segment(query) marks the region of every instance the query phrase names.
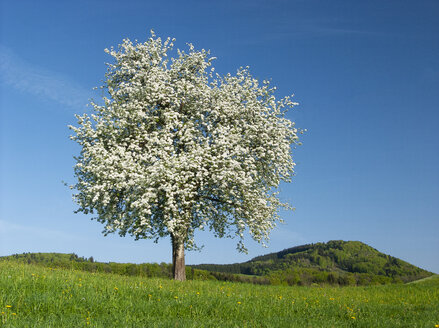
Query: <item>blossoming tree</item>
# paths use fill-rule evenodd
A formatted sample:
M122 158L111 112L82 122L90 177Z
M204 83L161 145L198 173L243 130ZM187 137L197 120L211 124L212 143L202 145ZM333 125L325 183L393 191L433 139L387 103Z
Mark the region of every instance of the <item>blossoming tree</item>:
M216 237L238 237L238 250L247 251L242 241L246 230L255 241L262 242L268 239L270 231L280 219L278 213L279 207L290 207L279 200L277 188L281 180L290 181L295 164L292 158L292 146L298 145L298 131L290 120L285 117L285 111L297 104L288 97L276 101L273 89L266 80L261 85L250 75L248 67L239 69L235 75L228 74L222 77L214 72L209 51L196 51L190 43L188 52L177 50L174 58L169 59L175 39L162 40L153 33L145 43L134 43L127 39L116 49L105 50L115 59L108 67L103 87L105 95L101 104L92 101L94 114L77 115L78 127L70 126L74 133L71 138L80 145L81 151L74 169L77 182L70 188L76 191L73 196L79 207L78 212L95 214L97 220L105 225L104 234L117 232L122 236L129 234L138 239L171 236L174 279L185 280L184 250L194 248L194 230L209 228Z

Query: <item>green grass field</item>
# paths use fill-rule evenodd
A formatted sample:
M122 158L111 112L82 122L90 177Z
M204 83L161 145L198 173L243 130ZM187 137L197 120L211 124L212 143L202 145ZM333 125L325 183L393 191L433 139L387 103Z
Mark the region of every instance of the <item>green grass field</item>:
M439 280L437 276L416 284L361 287L294 287L268 286L210 281L196 281L178 282L162 279L151 279L46 268L10 262L0 262L0 327L233 327L406 327L439 327Z

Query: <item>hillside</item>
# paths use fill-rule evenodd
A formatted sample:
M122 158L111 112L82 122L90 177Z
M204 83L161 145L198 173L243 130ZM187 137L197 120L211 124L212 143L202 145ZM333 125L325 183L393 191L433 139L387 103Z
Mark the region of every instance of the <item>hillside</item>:
M247 262L223 265L207 264L195 265L193 268L226 274L241 274L265 277L272 283L286 283L290 285L300 284L307 285L311 283L324 283L344 285L350 285L355 284L359 285L408 282L431 276L432 273L412 265L397 258L384 254L373 248L359 241L339 241L304 245L286 249L282 251L256 257Z
M90 272L112 273L127 276L137 276L149 278L172 278L172 265L168 263L146 263L140 264L108 262L98 262L94 261L93 257L88 258L80 257L74 253L69 254L57 253L24 253L22 254L16 254L8 256L0 257L0 262L6 262L21 263L42 266L50 268L80 270ZM187 275L188 279L196 279L200 280L215 279L209 272L187 267Z
M363 285L397 283L406 283L431 276L431 273L394 257L386 255L363 243L355 241L331 241L327 243L320 243L298 246L278 252L256 257L247 262L223 265L213 264L190 265L186 267L186 275L189 280L213 280L243 282L259 284L284 285ZM24 253L4 257L0 257L0 261L17 262L55 268L73 269L91 272L114 273L118 275L164 278L172 278L172 266L167 263L151 263L137 264L108 262L110 263L97 262L91 257L87 259L74 254L46 253Z

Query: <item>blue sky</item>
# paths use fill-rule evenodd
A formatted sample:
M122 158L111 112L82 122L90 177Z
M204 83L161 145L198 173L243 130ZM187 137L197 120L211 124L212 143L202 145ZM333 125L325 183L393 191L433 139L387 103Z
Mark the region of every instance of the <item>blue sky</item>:
M308 130L295 154L298 172L292 183L281 185L281 197L297 208L295 212L281 212L286 223L273 231L268 249L248 239L249 255L236 252L236 240L213 238L208 232L196 234L197 240L206 247L200 252L188 252L186 263L232 263L297 245L338 239L362 241L381 251L432 271L439 272L439 132L439 3L435 1L254 1L41 1L1 1L0 71L0 256L24 252L72 252L101 261L136 262L171 262L170 240L162 239L157 245L150 241L101 235L102 225L82 214L75 214L70 191L61 181L73 182L73 158L80 150L69 138L68 124L75 124L74 114L90 110L85 106L90 98L100 98L93 87L101 85L109 58L103 49L120 44L123 38L146 40L151 28L161 37L175 37L177 48L184 48L187 41L193 43L197 49L209 49L216 58L215 66L220 73L235 72L238 67L249 65L253 75L261 79L271 79L280 97L293 93L300 106L288 115L300 127Z

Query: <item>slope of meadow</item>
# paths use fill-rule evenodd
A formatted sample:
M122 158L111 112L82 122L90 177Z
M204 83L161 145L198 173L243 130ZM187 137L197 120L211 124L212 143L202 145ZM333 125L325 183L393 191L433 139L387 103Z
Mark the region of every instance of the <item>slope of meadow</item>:
M213 281L196 281L176 282L168 279L132 277L101 273L93 273L64 269L51 269L39 266L3 261L0 265L0 326L5 327L191 327L434 327L439 324L439 280L431 279L415 284L405 284L359 287L316 287L260 286Z
M331 241L327 243L320 243L298 246L275 253L259 256L247 262L221 265L211 264L191 265L186 268L186 275L189 280L212 280L242 282L251 282L256 284L277 285L332 285L336 286L359 285L371 285L395 283L405 283L427 277L434 274L399 259L382 253L363 243L356 241ZM72 254L48 253L26 253L0 257L0 261L10 261L20 263L35 264L47 267L73 269L94 272L115 273L120 275L162 278L172 278L172 265L165 263L145 263L141 264L125 263L111 263L95 262L92 257L88 259Z

